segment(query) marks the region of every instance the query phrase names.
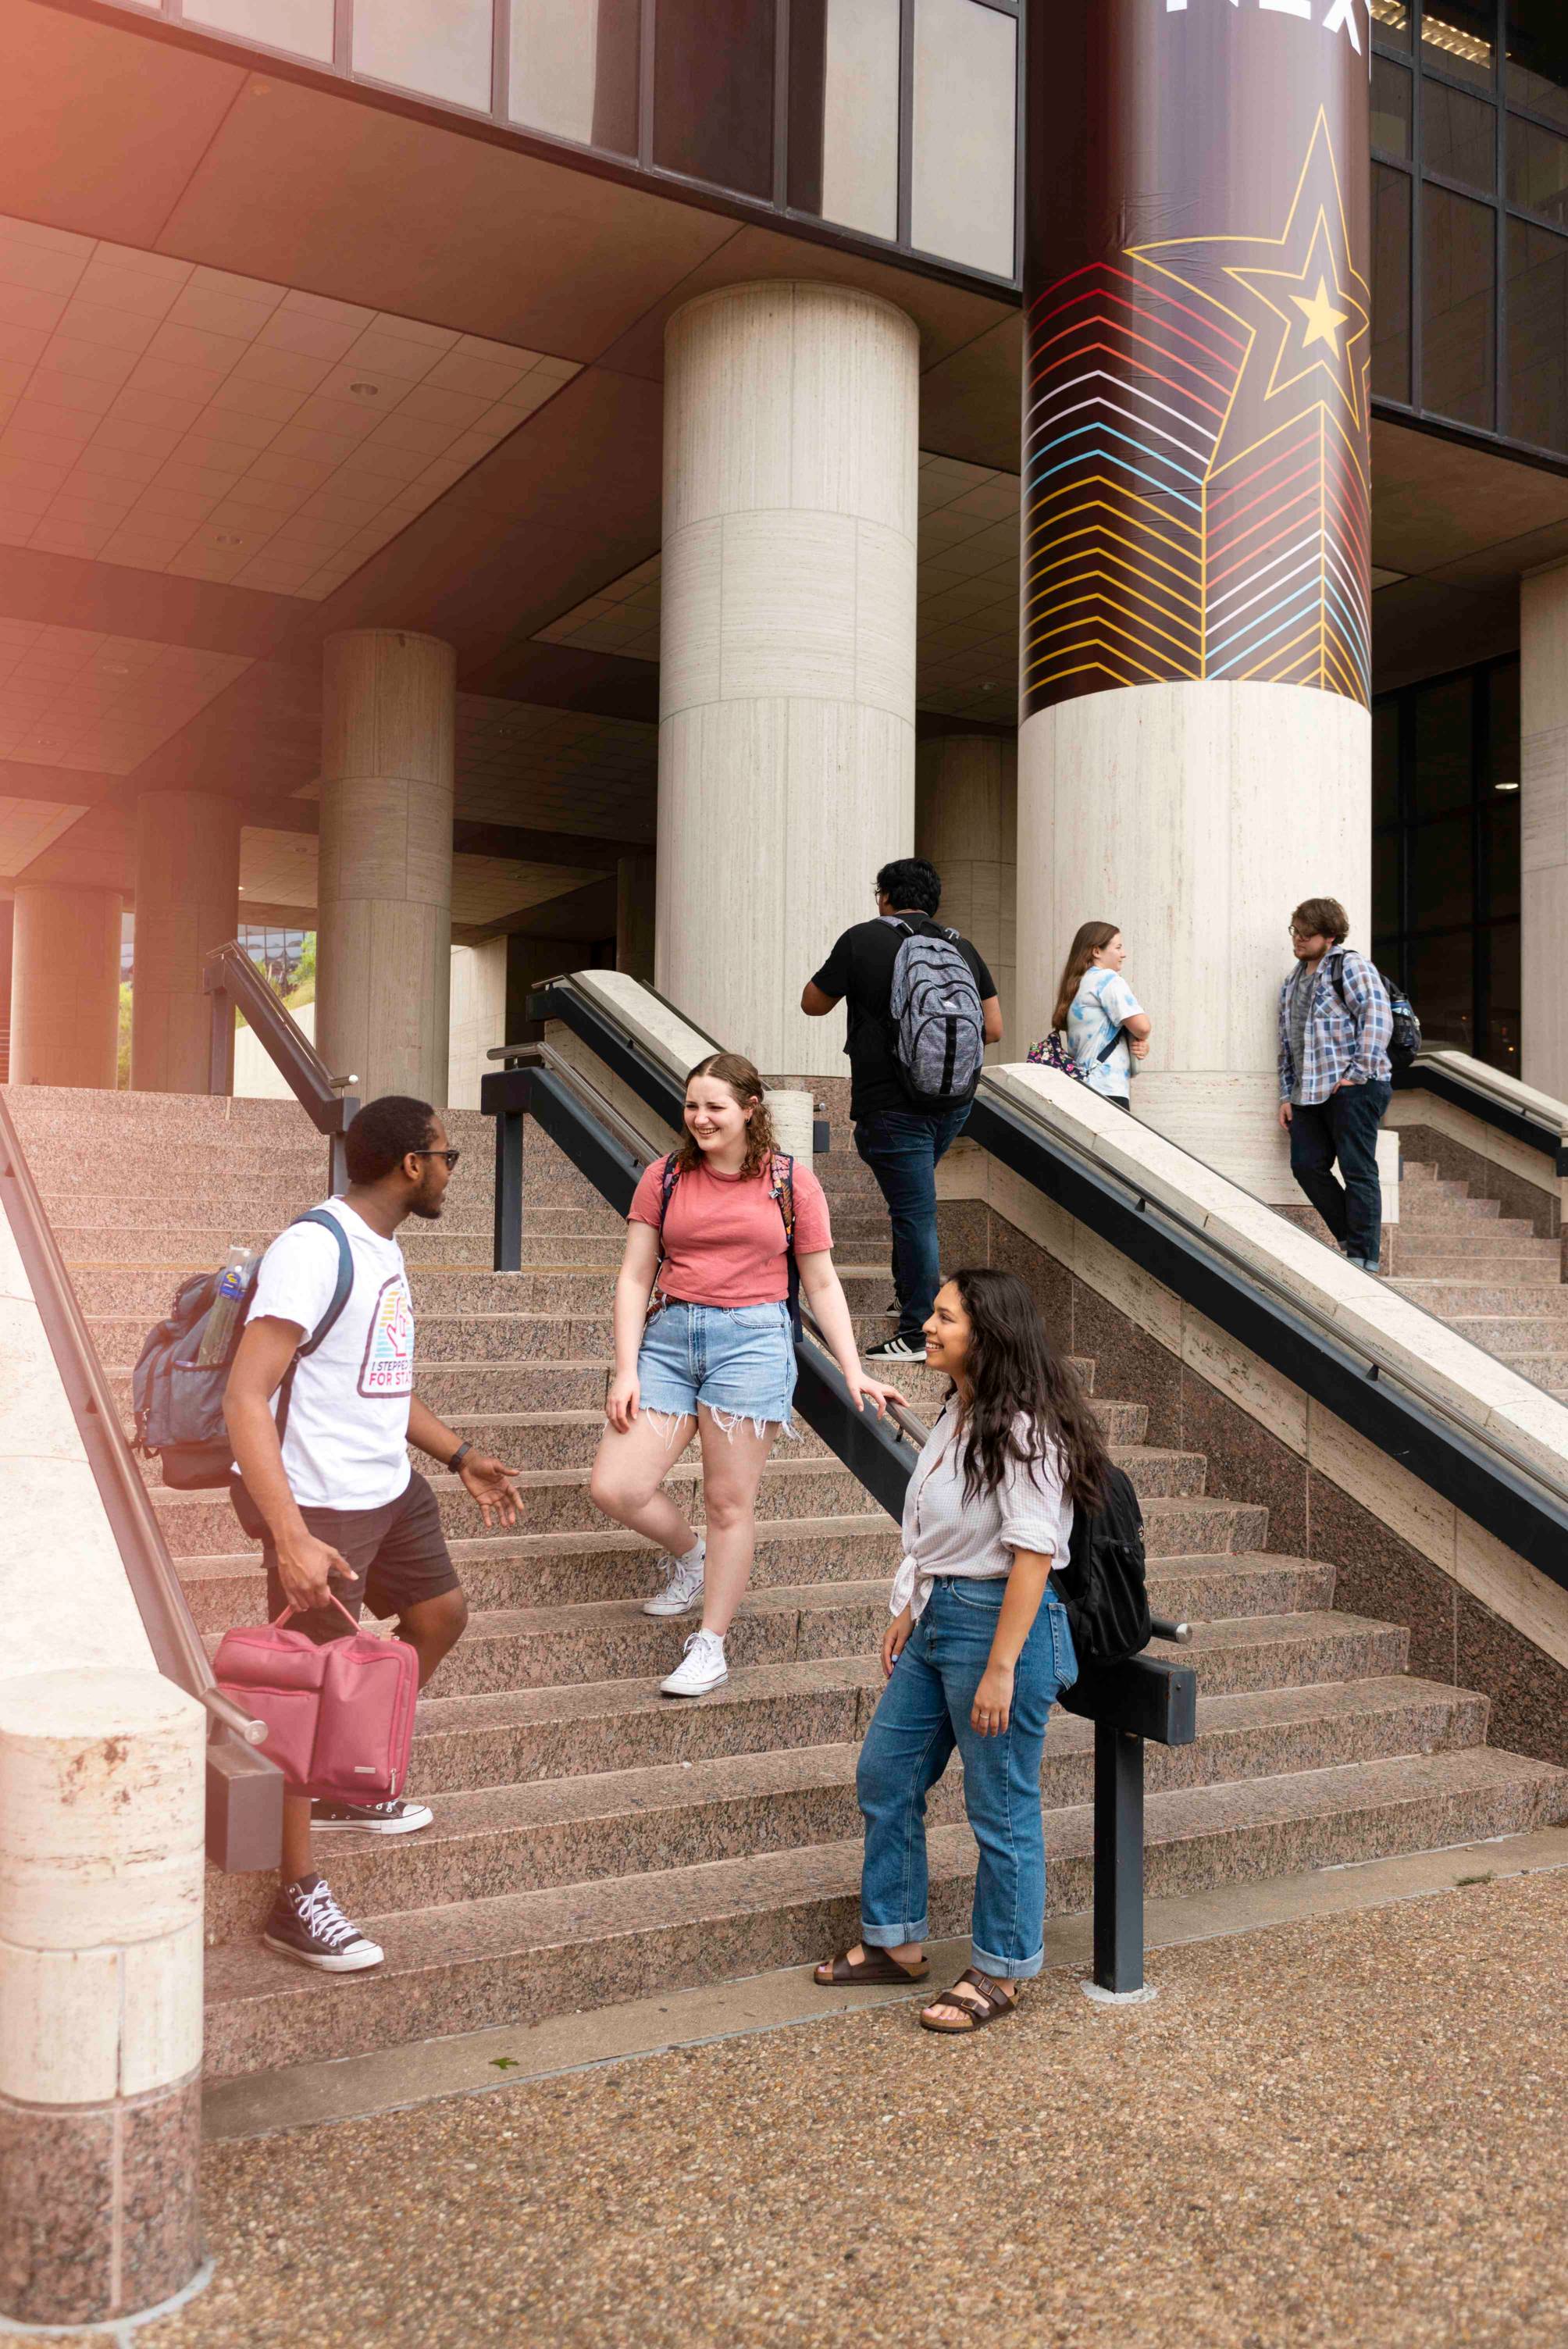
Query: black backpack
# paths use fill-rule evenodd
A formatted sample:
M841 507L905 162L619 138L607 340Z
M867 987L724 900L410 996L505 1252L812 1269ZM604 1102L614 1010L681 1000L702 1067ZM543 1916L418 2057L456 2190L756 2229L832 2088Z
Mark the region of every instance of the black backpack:
M803 1334L799 1300L799 1276L795 1247L794 1159L787 1154L775 1154L770 1169L770 1195L779 1208L785 1233L788 1266L788 1308L793 1336L799 1343ZM661 1195L658 1230L662 1240L663 1228L680 1171L676 1153L672 1152L665 1161L661 1180ZM656 1271L654 1295L658 1295Z
M1422 1032L1418 1016L1401 983L1370 965L1388 997L1393 1022L1387 1054L1392 1070L1405 1071L1413 1064L1421 1047ZM1355 1016L1342 983L1343 954L1338 952L1332 957L1329 976L1346 1013Z
M240 1301L229 1343L221 1361L202 1365L196 1360L210 1314L217 1301L221 1272L201 1273L188 1278L176 1294L169 1316L150 1332L133 1371L132 1396L136 1424L135 1449L160 1459L164 1485L179 1491L227 1487L233 1454L223 1417L224 1391L254 1290L258 1268L252 1268ZM285 1430L293 1382L298 1362L322 1344L346 1305L353 1285L353 1262L347 1237L335 1216L314 1208L293 1221L321 1225L334 1233L338 1247L338 1271L333 1298L318 1327L297 1350L280 1385L276 1413L280 1442Z
M1066 1609L1078 1665L1109 1665L1142 1651L1151 1638L1151 1623L1145 1585L1145 1555L1141 1512L1135 1490L1127 1474L1113 1465L1109 1470L1102 1506L1096 1510L1077 1509L1067 1567L1053 1572L1052 1582Z

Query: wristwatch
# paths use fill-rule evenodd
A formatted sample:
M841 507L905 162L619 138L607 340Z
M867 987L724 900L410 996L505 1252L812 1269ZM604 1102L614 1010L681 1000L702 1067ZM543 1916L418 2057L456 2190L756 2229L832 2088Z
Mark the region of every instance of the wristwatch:
M455 1473L460 1466L461 1463L473 1448L470 1441L464 1441L451 1456L447 1464L449 1473Z

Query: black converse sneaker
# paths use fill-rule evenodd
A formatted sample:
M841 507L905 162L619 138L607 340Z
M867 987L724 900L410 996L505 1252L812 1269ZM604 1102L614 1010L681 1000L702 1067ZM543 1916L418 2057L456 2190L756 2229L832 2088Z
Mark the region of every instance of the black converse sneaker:
M361 1805L343 1800L315 1799L312 1805L312 1829L332 1830L352 1828L389 1837L415 1832L432 1824L434 1813L422 1803L397 1799Z
M324 1879L313 1874L282 1889L263 1928L263 1941L271 1950L325 1971L346 1972L370 1969L383 1962L384 1951L346 1919Z

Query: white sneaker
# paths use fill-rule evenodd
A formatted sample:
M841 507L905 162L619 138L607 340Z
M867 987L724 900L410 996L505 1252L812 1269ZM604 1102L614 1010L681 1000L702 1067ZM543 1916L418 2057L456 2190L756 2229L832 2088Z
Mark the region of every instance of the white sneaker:
M664 1588L643 1602L642 1611L653 1617L676 1617L686 1614L700 1598L704 1588L706 1543L700 1538L689 1555L677 1560L665 1556L666 1580Z
M661 1684L662 1694L681 1697L700 1697L725 1682L728 1678L723 1637L699 1629L686 1639L682 1663Z

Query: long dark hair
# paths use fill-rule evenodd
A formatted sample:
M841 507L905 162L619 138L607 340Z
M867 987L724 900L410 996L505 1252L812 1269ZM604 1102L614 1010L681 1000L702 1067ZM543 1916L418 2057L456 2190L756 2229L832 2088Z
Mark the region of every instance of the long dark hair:
M1052 1444L1059 1448L1065 1494L1077 1505L1095 1509L1103 1500L1109 1454L1087 1392L1068 1360L1050 1345L1037 1308L1021 1278L992 1268L963 1268L950 1275L972 1327L965 1371L971 1394L965 1415L965 1492L971 1502L996 1488L1010 1460L1025 1464L1046 1457ZM1015 1423L1021 1416L1027 1425L1025 1442Z
M1099 920L1084 922L1076 933L1061 974L1052 1021L1054 1030L1066 1030L1071 1006L1082 978L1091 966L1094 954L1107 947L1119 933L1119 924Z

